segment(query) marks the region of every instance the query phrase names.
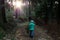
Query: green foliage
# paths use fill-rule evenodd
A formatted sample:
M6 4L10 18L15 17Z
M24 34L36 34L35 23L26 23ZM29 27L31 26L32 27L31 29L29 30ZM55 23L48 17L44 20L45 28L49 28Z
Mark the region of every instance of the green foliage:
M15 40L13 37L11 40Z
M43 12L45 13L46 12L47 0L39 0L41 1L37 0L38 1L35 6L35 11L34 9L36 16L37 17L41 17Z
M3 28L0 27L0 39L1 39L5 36Z

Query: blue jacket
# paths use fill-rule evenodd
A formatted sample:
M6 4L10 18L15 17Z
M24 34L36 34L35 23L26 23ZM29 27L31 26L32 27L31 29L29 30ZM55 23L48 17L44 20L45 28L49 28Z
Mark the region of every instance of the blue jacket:
M35 24L33 20L31 20L29 24L29 28L28 26L29 30L34 30L35 28Z

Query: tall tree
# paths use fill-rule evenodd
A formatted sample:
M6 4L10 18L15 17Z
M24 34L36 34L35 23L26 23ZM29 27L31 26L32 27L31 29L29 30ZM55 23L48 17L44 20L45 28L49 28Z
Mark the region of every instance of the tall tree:
M5 12L5 5L4 1L6 0L0 0L0 8L1 6L0 10L2 19L5 24L7 22Z

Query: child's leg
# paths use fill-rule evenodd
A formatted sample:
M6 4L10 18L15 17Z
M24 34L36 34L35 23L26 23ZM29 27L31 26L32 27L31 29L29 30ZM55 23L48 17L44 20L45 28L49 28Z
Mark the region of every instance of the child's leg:
M31 35L32 31L30 30L29 35L31 38Z
M30 32L30 37L33 38L34 36L34 31L32 29Z

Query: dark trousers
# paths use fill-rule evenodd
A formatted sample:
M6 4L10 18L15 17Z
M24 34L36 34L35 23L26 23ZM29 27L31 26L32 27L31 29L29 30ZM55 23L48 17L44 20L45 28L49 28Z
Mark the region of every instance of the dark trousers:
M32 39L34 36L34 31L32 30L30 30L29 34Z

